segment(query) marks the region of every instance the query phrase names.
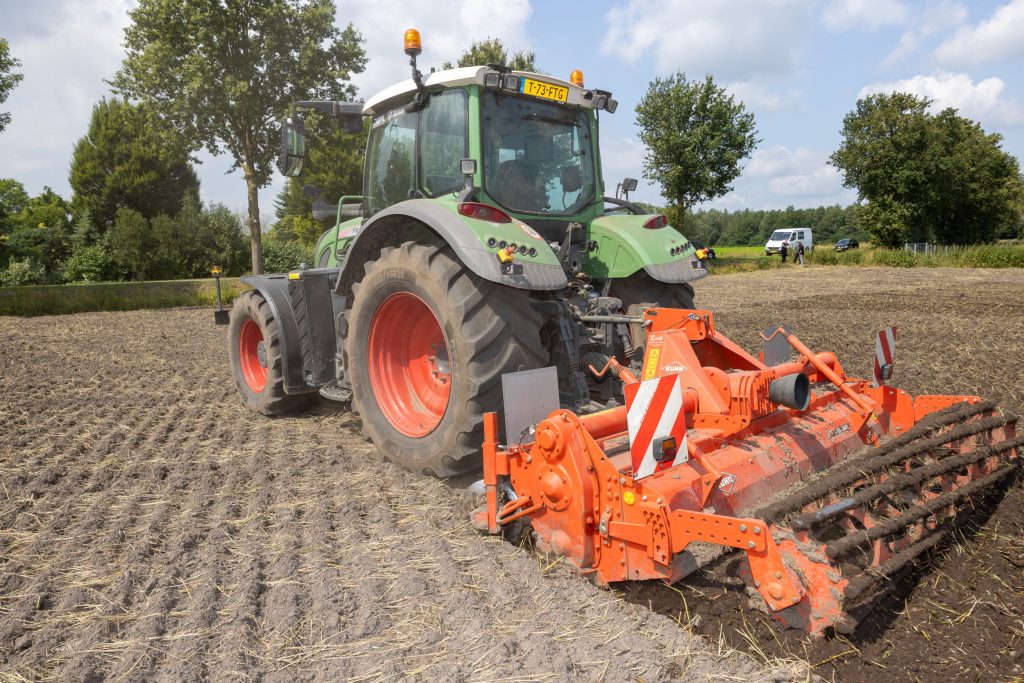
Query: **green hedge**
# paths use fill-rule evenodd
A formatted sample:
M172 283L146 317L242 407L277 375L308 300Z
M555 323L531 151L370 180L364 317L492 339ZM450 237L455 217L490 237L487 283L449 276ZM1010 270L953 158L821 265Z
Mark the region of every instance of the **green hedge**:
M818 246L810 256L809 261L818 265L863 265L897 267L962 267L995 268L1024 267L1024 244L994 244L962 247L939 247L938 250L926 253L915 253L905 249L893 249L871 248L850 250L838 253L829 245Z
M212 279L192 280L96 283L63 285L6 287L0 288L0 315L12 315L29 316L74 313L92 311L111 311L189 306L214 306L216 302L215 284ZM229 305L237 294L245 288L237 278L224 278L222 282L222 294L225 305Z

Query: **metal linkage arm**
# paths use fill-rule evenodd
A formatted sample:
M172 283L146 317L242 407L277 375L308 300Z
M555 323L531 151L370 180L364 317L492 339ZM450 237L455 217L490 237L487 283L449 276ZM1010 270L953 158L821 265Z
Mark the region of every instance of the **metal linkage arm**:
M730 517L687 510L675 510L669 516L669 537L673 554L682 552L690 542L699 541L741 549L746 552L752 576L759 592L773 611L778 611L794 605L802 599L804 592L800 582L784 565L779 551L771 535L769 527L763 520Z

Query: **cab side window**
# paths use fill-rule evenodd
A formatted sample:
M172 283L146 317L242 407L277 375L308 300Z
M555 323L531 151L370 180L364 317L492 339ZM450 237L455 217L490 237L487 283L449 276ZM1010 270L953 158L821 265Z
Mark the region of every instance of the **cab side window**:
M451 89L431 96L428 106L421 113L419 140L420 150L419 188L428 198L457 191L462 187L463 181L460 171L460 160L468 156L468 97L466 91L461 89Z
M410 198L414 192L415 147L418 113L410 113L399 108L375 117L372 124L367 153L366 175L364 179L364 214L369 216L387 207Z

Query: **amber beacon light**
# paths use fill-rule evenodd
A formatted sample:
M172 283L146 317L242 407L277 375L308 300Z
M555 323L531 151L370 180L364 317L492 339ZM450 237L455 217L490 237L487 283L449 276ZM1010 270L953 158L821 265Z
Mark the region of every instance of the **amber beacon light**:
M407 55L414 56L418 56L422 51L420 34L418 30L411 28L406 30L404 37L404 50Z
M582 88L584 85L584 78L583 73L580 69L576 69L571 72L570 77L570 81L572 84Z

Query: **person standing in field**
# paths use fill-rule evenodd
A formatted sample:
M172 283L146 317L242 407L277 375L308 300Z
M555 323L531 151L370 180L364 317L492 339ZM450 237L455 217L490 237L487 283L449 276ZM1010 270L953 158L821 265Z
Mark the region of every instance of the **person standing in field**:
M805 248L801 241L797 241L794 247L794 262L798 262L801 266L805 265L804 256Z
M782 243L780 250L781 258L781 262L785 265L787 257L788 254L789 244L788 240Z

